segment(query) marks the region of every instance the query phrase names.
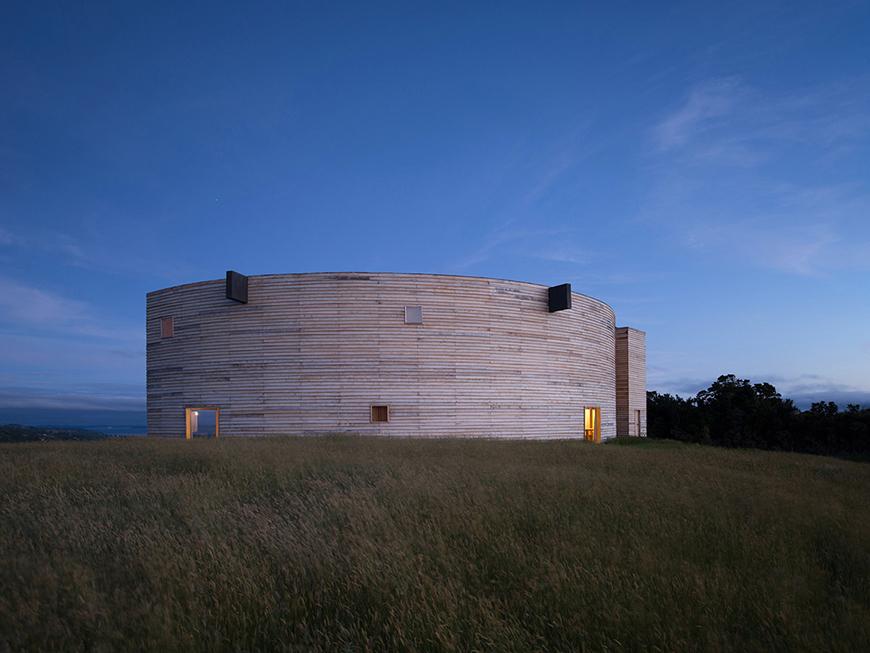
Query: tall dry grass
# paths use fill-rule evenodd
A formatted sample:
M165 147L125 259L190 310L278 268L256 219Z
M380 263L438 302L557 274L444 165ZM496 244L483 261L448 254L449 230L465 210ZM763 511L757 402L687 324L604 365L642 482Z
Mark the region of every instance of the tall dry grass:
M629 447L562 442L427 441L338 438L193 441L141 440L0 445L0 649L87 650L501 650L867 650L870 632L870 466L825 458L651 443Z

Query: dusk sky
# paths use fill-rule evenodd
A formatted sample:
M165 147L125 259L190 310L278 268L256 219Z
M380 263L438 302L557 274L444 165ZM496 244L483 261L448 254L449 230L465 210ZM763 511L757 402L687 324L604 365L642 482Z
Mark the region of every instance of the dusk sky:
M144 420L145 384L144 322L145 292L176 284L222 277L228 268L247 274L318 271L409 271L500 277L552 285L565 282L614 306L618 323L647 331L649 389L690 395L725 372L772 384L802 402L819 399L870 404L870 2L752 3L303 3L7 3L0 16L0 421L70 422L75 411L118 410L99 419Z

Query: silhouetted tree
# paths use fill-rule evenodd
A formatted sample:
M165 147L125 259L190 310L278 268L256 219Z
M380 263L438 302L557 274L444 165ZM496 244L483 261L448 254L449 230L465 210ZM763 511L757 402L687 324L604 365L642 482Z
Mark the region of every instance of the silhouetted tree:
M852 403L842 413L835 402L817 402L807 411L799 411L791 399L784 399L771 383L753 383L730 374L721 376L706 389L689 398L654 392L648 392L648 436L655 438L665 438L732 447L749 447L842 455L870 456L870 411Z

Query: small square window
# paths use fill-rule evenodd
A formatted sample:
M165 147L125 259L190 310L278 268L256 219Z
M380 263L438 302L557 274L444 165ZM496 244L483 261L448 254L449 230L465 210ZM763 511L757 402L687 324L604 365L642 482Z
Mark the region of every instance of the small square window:
M422 306L405 306L405 324L423 324Z
M389 422L389 407L386 405L371 405L371 423L384 423Z
M174 336L174 321L173 317L165 317L161 318L160 327L160 334L162 338L169 338Z

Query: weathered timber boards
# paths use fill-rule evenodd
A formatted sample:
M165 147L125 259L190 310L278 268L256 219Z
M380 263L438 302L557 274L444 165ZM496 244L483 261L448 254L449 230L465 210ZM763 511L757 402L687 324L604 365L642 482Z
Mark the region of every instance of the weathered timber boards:
M151 292L147 299L147 358L149 434L179 436L184 434L184 406L203 404L221 406L221 435L255 435L274 433L352 432L403 436L582 437L584 405L601 407L603 439L617 434L616 336L613 311L605 303L574 293L571 310L547 313L547 287L518 282L437 275L391 274L322 274L250 276L248 305L225 300L223 279ZM390 405L390 423L370 423L371 404ZM423 324L404 324L405 305L423 306ZM166 315L174 317L175 337L160 339L159 320Z
M621 327L616 330L616 389L617 435L622 436L646 435L646 349L644 332L627 327ZM638 423L638 410L641 418Z

